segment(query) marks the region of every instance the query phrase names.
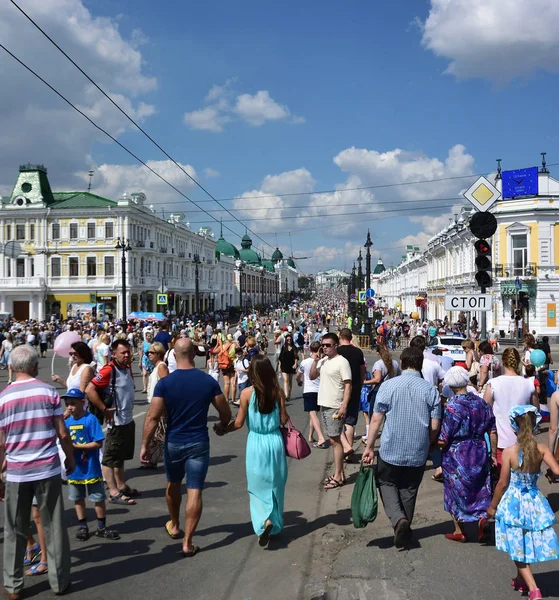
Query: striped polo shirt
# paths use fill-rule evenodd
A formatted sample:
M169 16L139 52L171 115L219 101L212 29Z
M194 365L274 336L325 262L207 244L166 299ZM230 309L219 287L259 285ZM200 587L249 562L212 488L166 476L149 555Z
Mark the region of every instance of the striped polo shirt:
M6 480L13 482L22 482L40 480L60 475L61 467L56 442L57 437L54 425L54 417L63 417L63 412L59 396L55 388L36 379L28 379L12 383L0 395L0 430L4 431L7 467Z

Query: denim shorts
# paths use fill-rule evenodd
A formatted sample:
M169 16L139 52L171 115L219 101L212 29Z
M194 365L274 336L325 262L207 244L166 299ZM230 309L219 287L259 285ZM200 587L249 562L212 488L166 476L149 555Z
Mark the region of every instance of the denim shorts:
M174 443L168 442L165 444L164 459L165 470L168 482L175 483L181 483L186 474L186 485L187 489L193 489L202 490L203 488L208 469L210 456L209 447L209 441L189 443Z
M86 495L90 502L96 503L103 502L106 497L103 481L99 481L91 484L78 484L68 483L68 499L73 502L80 500L86 500Z
M238 388L239 396L241 392L250 385L250 383L247 379L245 382L238 383Z

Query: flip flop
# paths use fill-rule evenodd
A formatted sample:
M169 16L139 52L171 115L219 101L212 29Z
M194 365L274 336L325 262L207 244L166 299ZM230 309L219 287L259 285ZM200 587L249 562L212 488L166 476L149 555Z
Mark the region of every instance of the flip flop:
M171 526L172 522L170 519L165 525L165 529L168 535L174 540L181 539L184 535L185 534L179 530L179 534L175 534L171 533L170 528L170 524Z
M182 554L184 558L190 558L194 556L200 551L200 547L194 545L192 550L187 552L184 552L183 550Z
M329 490L338 488L344 486L345 482L341 482L333 478L331 478L329 482L326 483L323 487L324 490Z
M26 575L31 576L36 576L43 575L48 573L48 563L44 562L38 562L30 567L25 573ZM38 569L42 566L46 567L43 571Z
M318 442L314 443L313 446L314 448L325 449L329 448L329 445L326 441L318 445Z
M273 528L273 524L269 523L265 528L263 532L259 537L259 546L264 547L268 545L271 532Z

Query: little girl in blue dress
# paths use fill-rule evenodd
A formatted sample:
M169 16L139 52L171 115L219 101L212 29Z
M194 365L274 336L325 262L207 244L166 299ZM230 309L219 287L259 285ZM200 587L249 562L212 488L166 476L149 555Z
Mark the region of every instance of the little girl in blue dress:
M556 519L548 501L536 486L543 460L555 474L559 474L559 466L548 447L535 441L533 433L541 420L541 416L535 407L527 405L513 407L509 413L511 425L517 436L517 443L503 451L501 475L487 516L495 518L496 548L509 553L517 568L517 576L510 581L514 589L529 593L529 600L538 600L544 598L535 581L530 564L559 558L559 542L553 527Z

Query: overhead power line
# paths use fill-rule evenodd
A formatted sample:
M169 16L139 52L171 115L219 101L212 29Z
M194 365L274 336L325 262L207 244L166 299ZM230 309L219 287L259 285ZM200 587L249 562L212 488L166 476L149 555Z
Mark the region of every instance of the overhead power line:
M261 241L269 247L273 249L274 247L254 231L250 230L246 225L224 206L203 186L191 175L160 145L124 110L58 45L56 41L43 30L14 0L10 0L13 5L73 64L95 88L99 91L147 138L178 168L197 186L224 210L234 218L234 220L240 224ZM182 194L193 204L202 210L194 201ZM147 167L145 163L141 163ZM151 168L150 171L155 172Z

